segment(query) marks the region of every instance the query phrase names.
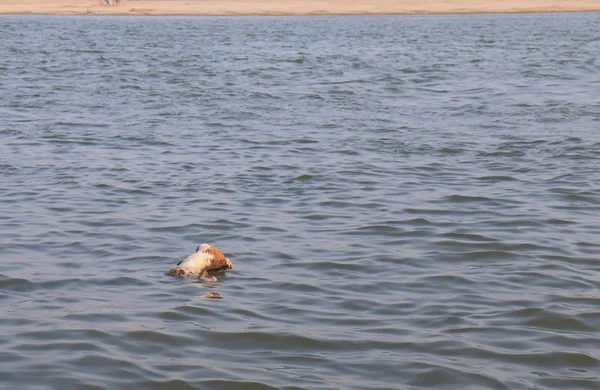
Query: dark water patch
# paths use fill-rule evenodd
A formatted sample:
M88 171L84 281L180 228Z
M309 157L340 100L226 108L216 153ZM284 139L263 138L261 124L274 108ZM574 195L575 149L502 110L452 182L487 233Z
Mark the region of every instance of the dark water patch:
M65 341L61 342L54 342L50 344L24 344L19 346L19 350L30 352L42 352L48 348L50 348L70 354L73 353L83 353L81 352L90 353L88 352L106 353L107 351L101 346L93 343L87 342L74 342Z
M196 317L199 315L210 315L211 311L209 309L202 307L190 305L186 305L184 306L179 306L174 308L175 311L182 315L184 315Z
M588 332L593 331L594 328L587 325L582 321L580 321L575 318L548 310L538 309L524 309L511 313L511 317L518 319L521 325L562 331L577 332Z
M285 265L288 267L308 267L315 268L319 271L324 271L338 269L355 269L355 270L360 268L360 264L354 264L350 262L346 262L340 263L333 261L327 259L327 253L323 253L319 251L309 257L310 260L297 260L293 262L289 262ZM316 261L312 260L315 257L320 260Z
M408 381L408 385L420 388L451 388L458 385L462 388L471 389L483 388L509 390L509 388L500 381L491 377L475 373L470 373L449 367L426 364L422 363L420 369L416 369L412 377L415 378Z
M115 278L105 279L95 278L91 279L85 278L72 278L47 281L36 283L36 286L41 289L48 290L70 288L84 288L90 286L118 287L129 286L148 286L148 282L139 279L128 277L113 277Z
M474 262L485 261L498 261L500 260L505 261L518 258L520 256L516 253L508 251L496 250L480 250L478 251L468 251L457 253L453 253L452 255L448 255L448 257L454 260Z
M0 275L0 288L4 294L11 294L15 293L20 295L20 293L24 293L32 291L36 288L35 284L26 279L12 278L4 275Z
M148 330L140 330L127 332L123 336L130 345L130 348L135 348L136 345L143 345L145 349L150 348L154 349L159 348L172 348L183 347L191 341L191 337L184 337L180 335L175 336L160 332Z
M452 239L452 242L459 242L463 241L474 242L498 242L499 240L493 238L478 234L465 233L453 232L444 233L439 236L442 237L446 237Z
M555 262L571 263L575 265L585 265L592 266L597 263L597 258L594 256L591 257L587 256L561 255L553 254L551 255L545 255L544 257L549 260Z
M445 197L440 201L445 202L461 203L478 202L488 202L492 201L492 200L486 197L477 196L459 195L450 195Z
M478 178L478 180L484 181L495 182L514 181L519 180L511 176L483 176Z
M301 389L301 387L293 386L289 386L275 387L267 385L263 383L257 382L251 382L240 380L232 380L228 381L222 380L207 380L202 382L203 385L207 385L211 388L219 389L223 389L240 388L256 390L272 390L276 389L293 390Z
M547 373L532 372L532 373L541 377L536 381L542 386L547 386L551 388L561 388L562 386L566 386L581 389L588 389L592 390L596 388L598 381L598 376L591 376L587 378L574 378L573 376L569 375L560 378L552 377L552 375Z

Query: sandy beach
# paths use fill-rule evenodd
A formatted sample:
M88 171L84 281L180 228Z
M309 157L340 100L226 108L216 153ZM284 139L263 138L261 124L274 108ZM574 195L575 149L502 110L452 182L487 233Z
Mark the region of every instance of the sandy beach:
M70 14L93 15L348 15L371 14L453 14L476 13L514 13L537 12L600 12L600 0L508 0L504 1L450 0L366 0L359 2L352 0L290 0L286 1L276 0L189 0L185 1L173 0L146 1L142 0L121 0L119 4L108 5L112 0L0 0L0 13L7 14Z

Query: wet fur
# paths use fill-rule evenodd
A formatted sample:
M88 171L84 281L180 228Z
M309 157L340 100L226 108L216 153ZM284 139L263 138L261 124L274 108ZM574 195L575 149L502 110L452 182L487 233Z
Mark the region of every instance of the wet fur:
M221 251L207 244L203 244L197 247L196 252L178 263L177 266L170 270L167 274L174 276L190 276L199 275L201 279L209 281L216 281L216 278L209 274L233 268L231 261L225 257Z

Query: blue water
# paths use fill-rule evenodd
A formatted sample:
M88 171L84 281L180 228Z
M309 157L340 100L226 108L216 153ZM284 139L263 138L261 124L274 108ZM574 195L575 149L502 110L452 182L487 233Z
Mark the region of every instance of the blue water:
M597 389L600 385L600 227L600 61L600 14L353 17L247 17L224 18L0 16L0 387L10 389ZM214 283L165 276L166 271L206 241L222 250L235 265Z

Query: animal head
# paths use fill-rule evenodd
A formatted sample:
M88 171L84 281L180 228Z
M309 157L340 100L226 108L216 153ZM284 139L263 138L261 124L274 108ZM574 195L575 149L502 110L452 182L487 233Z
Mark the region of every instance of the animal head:
M225 262L227 269L233 269L233 266L230 260L224 256L224 254L219 250L215 248L208 244L205 243L197 246L196 252L206 253L212 256L214 260L220 263Z

